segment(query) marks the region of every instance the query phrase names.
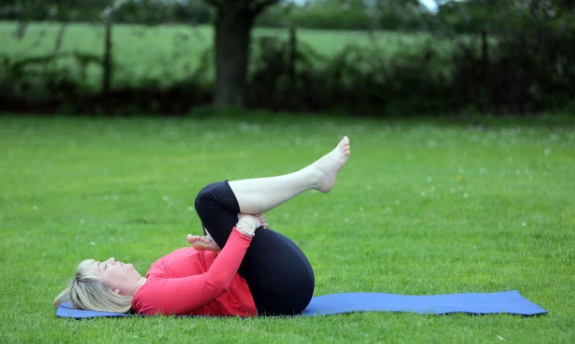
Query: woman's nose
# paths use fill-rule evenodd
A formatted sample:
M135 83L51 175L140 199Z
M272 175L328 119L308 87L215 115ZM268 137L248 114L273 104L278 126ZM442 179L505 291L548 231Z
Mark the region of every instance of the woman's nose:
M115 259L116 258L112 257L110 258L109 258L107 262L110 264L115 264Z

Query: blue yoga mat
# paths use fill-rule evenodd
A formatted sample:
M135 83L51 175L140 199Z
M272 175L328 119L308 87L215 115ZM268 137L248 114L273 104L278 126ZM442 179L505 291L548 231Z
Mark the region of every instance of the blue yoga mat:
M437 314L464 313L481 315L486 314L511 314L528 316L539 315L548 313L544 309L521 296L518 291L506 291L508 292L447 294L437 295L421 296L378 293L348 293L332 294L314 297L301 316L316 316L358 312L407 312L425 314ZM72 309L69 303L64 303L57 309L56 316L61 317L78 319L100 317L119 317L134 316L134 314L116 313L80 310Z

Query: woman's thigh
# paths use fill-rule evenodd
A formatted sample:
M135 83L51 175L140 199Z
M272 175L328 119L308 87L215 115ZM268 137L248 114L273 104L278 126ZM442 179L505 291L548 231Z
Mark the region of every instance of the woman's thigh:
M226 181L211 184L203 188L198 194L195 200L195 209L202 223L203 229L208 231L220 248L224 247L233 228L238 220L237 215L239 212L239 205L236 198Z
M259 227L246 253L238 272L247 282L259 312L267 314L291 314L300 313L308 304L312 297L315 283L312 267L303 252L293 241L279 233L270 229L266 230ZM236 223L239 210L239 204L227 181L211 184L202 189L196 198L195 207L204 227L220 247L224 247L232 230Z
M263 315L294 314L300 313L307 307L313 295L315 284L313 269L306 256L295 243L283 235L270 229L259 228L256 233L239 269L239 273L247 281L259 313Z

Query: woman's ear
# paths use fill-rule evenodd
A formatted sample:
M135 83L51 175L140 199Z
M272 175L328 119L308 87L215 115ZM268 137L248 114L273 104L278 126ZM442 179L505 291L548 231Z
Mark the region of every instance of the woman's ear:
M121 291L117 288L112 290L114 291L113 292L117 294L121 293L119 292Z

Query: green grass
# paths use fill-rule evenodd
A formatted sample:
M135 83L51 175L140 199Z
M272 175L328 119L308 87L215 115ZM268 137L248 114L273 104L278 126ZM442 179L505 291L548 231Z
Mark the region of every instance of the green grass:
M115 72L116 81L124 84L146 77L162 80L164 83L189 77L198 66L202 53L213 45L213 28L209 26L192 27L180 25L166 25L150 27L139 25L130 25L118 24L113 27L113 52L115 61L119 67ZM43 56L52 52L59 27L59 23L34 23L29 26L23 39L19 40L12 35L16 26L16 22L0 21L0 34L3 44L3 53L18 59L34 56ZM358 31L300 30L298 32L298 39L314 48L318 53L328 56L336 54L349 45L370 47L373 43L368 33ZM61 49L62 53L78 52L102 56L104 47L104 26L83 23L69 24L66 31ZM375 35L377 44L382 50L382 54L391 54L399 49L406 49L425 39L427 34L404 34L392 32L379 32ZM256 28L253 32L253 37L271 36L287 38L287 29ZM93 84L97 86L101 75L101 68L94 66L87 71ZM71 64L71 60L63 60L63 64Z
M480 126L443 122L378 121L365 119L248 115L242 118L218 117L199 119L90 119L0 117L0 238L1 343L134 343L255 342L306 343L310 342L499 343L573 343L575 339L575 154L575 126L568 122L484 121ZM191 207L197 191L208 182L287 173L312 161L331 148L344 133L352 139L352 156L330 195L309 192L266 215L271 226L294 239L307 254L316 272L316 294L359 291L410 294L428 294L517 290L550 312L544 316L528 318L508 315L471 316L465 315L434 316L390 313L364 313L311 318L147 318L76 320L57 319L51 301L65 286L80 259L91 257L102 259L112 256L133 263L143 273L158 257L186 244L185 234L200 232L199 220Z

